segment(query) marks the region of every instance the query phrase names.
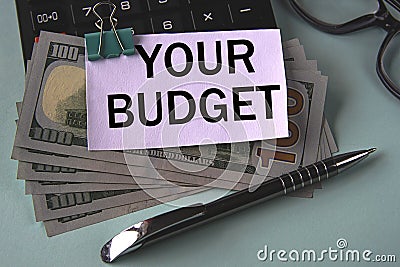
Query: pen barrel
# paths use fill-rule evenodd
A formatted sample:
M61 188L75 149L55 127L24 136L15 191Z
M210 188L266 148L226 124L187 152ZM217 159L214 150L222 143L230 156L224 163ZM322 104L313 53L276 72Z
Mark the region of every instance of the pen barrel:
M306 186L316 183L334 176L338 174L338 170L336 162L334 158L331 158L326 160L317 162L313 164L301 168L268 181L263 182L255 191L251 192L246 189L229 195L212 202L205 205L206 209L206 217L212 217L224 214L228 212L231 213L266 200L290 193L303 188Z

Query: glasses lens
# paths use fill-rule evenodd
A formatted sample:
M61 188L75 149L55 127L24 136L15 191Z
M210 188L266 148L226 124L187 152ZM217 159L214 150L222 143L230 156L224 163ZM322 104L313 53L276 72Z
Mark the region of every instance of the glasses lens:
M346 22L364 15L372 13L378 9L378 4L377 0L295 0L307 13L318 19L329 23L336 24L340 24Z
M400 87L400 37L400 33L397 33L397 34L392 40L389 44L389 45L386 51L385 56L383 59L384 66L387 73L390 78L395 84L398 87Z

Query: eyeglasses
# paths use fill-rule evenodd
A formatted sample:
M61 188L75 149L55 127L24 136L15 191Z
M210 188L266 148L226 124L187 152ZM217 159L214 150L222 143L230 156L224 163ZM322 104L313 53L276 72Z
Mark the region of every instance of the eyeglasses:
M332 24L321 20L312 15L307 8L296 0L289 0L291 6L303 19L317 29L328 33L340 35L341 34L345 34L376 26L384 29L387 33L387 34L379 50L377 58L376 70L380 79L385 86L396 98L400 99L400 88L389 76L387 71L385 70L384 61L390 43L394 43L394 39L400 38L400 21L395 18L389 11L385 3L386 2L390 4L396 11L400 13L400 0L377 0L378 8L375 12L357 17L349 21L338 24ZM335 0L331 3L337 4ZM321 0L315 0L315 2L319 2Z

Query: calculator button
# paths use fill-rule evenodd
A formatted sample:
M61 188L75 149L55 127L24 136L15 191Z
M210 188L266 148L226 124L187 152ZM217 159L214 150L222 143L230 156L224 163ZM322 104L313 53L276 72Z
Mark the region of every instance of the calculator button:
M184 31L184 26L183 24L181 15L177 13L169 13L171 14L167 14L153 17L152 19L154 30L155 33L176 32L180 32Z
M230 0L229 3L232 14L235 29L266 28L276 28L275 18L272 9L270 1L244 0Z
M271 11L268 11L268 7L266 1L246 0L231 0L229 3L235 28L255 27L261 24L263 20L267 21L266 15L271 13Z
M150 8L151 11L168 9L171 8L175 8L179 7L179 0L148 0L148 1Z
M115 17L118 18L125 15L139 14L141 13L148 12L148 8L147 3L145 0L113 0L110 2L113 2L116 6L116 10Z
M93 24L98 20L97 16L93 13L93 6L98 2L95 0L91 1L82 1L71 4L71 8L73 15L75 24L79 25L86 24ZM109 7L105 6L101 6L100 9L104 9L105 10L101 10L101 14L106 12L110 13Z
M211 5L215 4L215 1L211 0L190 0L191 5L195 5L199 6L200 5Z
M140 19L132 19L129 17L124 16L126 17L120 17L118 21L118 27L116 28L133 28L134 32L134 34L146 34L153 33L151 25L150 19L144 19L146 18Z
M87 33L100 32L98 28L93 24L85 24L87 25L82 25L76 28L77 34L77 35L82 37Z
M210 5L192 6L192 11L194 23L197 30L217 30L232 29L232 22L229 11L228 5L224 3L217 3L219 4Z
M45 5L47 6L40 7L33 10L31 12L34 30L37 34L41 30L57 31L57 32L61 31L66 28L67 21L67 17L66 10L60 6L56 5Z

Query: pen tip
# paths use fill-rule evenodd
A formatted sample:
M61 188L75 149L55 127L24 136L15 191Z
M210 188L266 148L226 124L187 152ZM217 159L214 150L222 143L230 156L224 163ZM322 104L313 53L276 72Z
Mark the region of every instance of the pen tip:
M101 259L106 263L110 263L111 261L109 247L110 249L110 242L106 242L108 243L104 245L101 250Z
M378 149L376 148L372 148L367 151L369 155L370 154L373 153Z

